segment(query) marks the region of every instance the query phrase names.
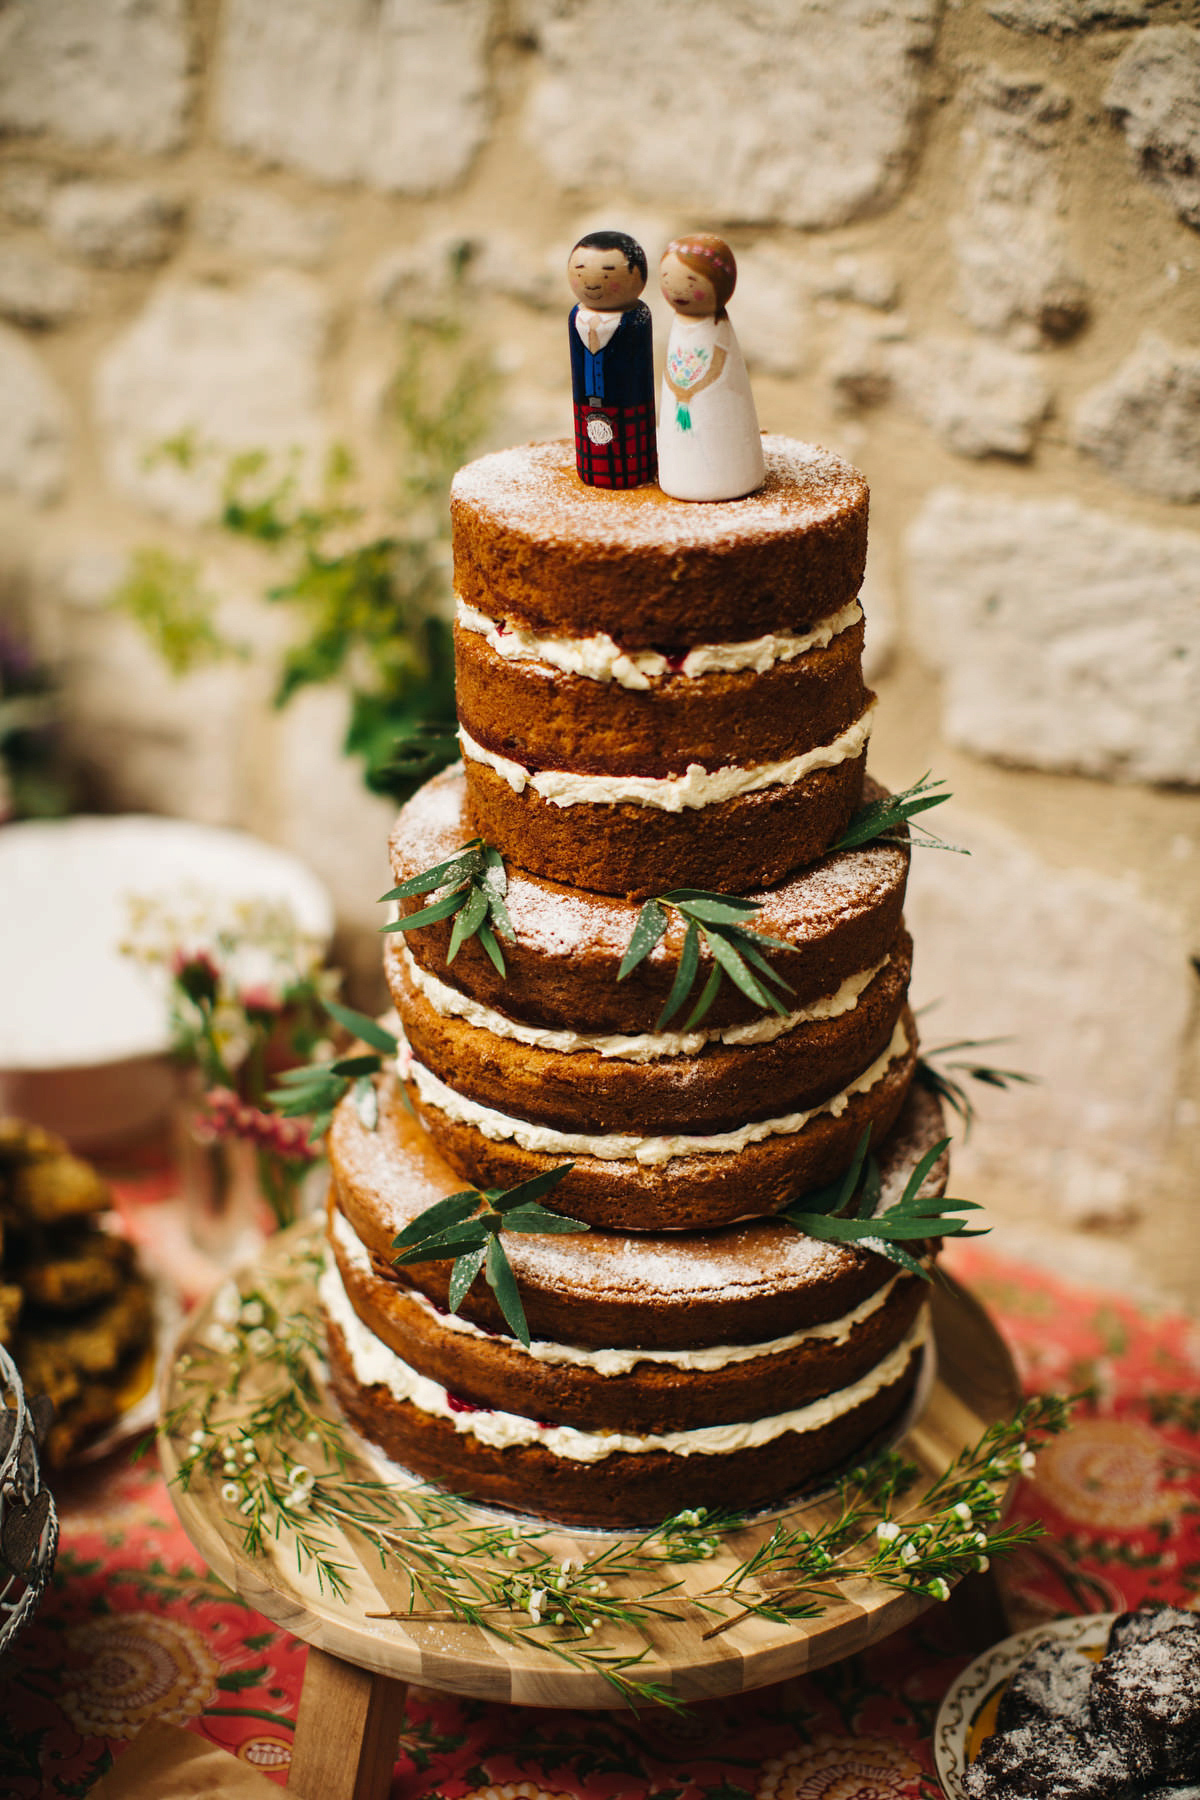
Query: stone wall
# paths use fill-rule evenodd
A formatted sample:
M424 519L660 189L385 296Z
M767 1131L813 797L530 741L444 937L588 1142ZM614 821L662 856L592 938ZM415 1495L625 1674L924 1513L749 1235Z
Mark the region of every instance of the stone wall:
M989 1059L1037 1073L1041 1084L991 1098L959 1163L959 1183L1022 1221L1064 1233L1085 1224L1127 1280L1146 1273L1200 1293L1200 1235L1194 1222L1200 1100L1194 955L1200 947L1200 279L1200 27L1186 0L661 0L11 0L0 8L0 570L6 595L66 684L73 740L105 803L237 823L297 849L325 875L368 963L388 813L337 751L345 705L337 690L311 691L280 714L267 703L285 622L259 599L270 572L214 530L212 472L147 457L172 435L306 454L347 441L387 485L380 404L405 314L441 304L453 264L491 354L495 442L564 432L568 414L563 257L583 229L618 223L655 249L685 226L724 229L742 264L734 317L754 371L763 426L829 442L865 467L875 492L867 603L873 674L884 700L871 760L894 786L935 768L957 797L932 823L973 854L916 856L912 920L928 1039L1012 1035ZM174 681L109 599L132 550L152 544L197 557L236 634L260 653Z

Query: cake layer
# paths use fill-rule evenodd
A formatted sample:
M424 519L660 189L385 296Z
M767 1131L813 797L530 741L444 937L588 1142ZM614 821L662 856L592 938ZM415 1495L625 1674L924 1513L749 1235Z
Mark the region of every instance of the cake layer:
M442 1313L389 1269L378 1268L344 1216L335 1209L331 1217L332 1249L345 1292L361 1323L410 1367L447 1390L454 1402L582 1429L657 1434L741 1421L793 1409L860 1380L908 1334L925 1299L924 1284L915 1276L899 1274L849 1315L807 1332L795 1332L760 1346L714 1346L701 1351L650 1352L614 1347L589 1351L535 1339L527 1351L516 1339L487 1332L458 1316Z
M696 675L668 672L647 680L641 689L560 670L548 661L505 658L481 633L455 626L457 708L461 724L473 742L530 770L569 770L592 775L683 776L693 764L707 770L773 764L837 740L864 714L870 697L861 675L863 626L859 621L834 636L828 645L766 668Z
M529 1043L499 1014L472 1022L454 1014L459 997L443 984L433 985L401 947L387 959L389 986L415 1060L459 1094L488 1108L567 1132L657 1134L723 1132L753 1120L814 1108L849 1085L888 1045L905 1002L911 969L911 939L902 931L889 953L859 993L851 981L840 1009L825 1017L796 1019L786 1032L771 1012L759 1018L764 1030L746 1027L751 1043L705 1042L702 1048L646 1060Z
M767 474L763 487L744 499L708 506L675 502L652 485L616 493L584 485L576 474L573 447L567 441L530 445L480 458L458 473L451 492L456 589L461 599L493 620L526 629L579 636L608 632L623 646L671 653L702 644L744 641L768 633L805 631L856 599L865 565L868 496L864 477L841 459L817 447L770 435L763 440Z
M812 1109L752 1120L729 1132L649 1135L638 1133L581 1133L561 1131L479 1106L406 1057L402 1065L408 1099L446 1160L478 1186L508 1188L569 1161L573 1167L555 1191L562 1209L594 1226L620 1231L701 1230L779 1211L807 1191L835 1178L849 1163L864 1129L880 1143L899 1115L916 1067L916 1029L906 1010L881 1056L836 1095Z
M751 1509L810 1486L857 1457L904 1413L920 1372L922 1341L918 1331L862 1383L793 1412L725 1427L641 1437L625 1432L587 1434L510 1415L452 1409L444 1392L411 1371L359 1323L351 1307L336 1315L327 1287L323 1291L332 1387L350 1421L405 1469L483 1501L565 1523L615 1528L653 1524L685 1508Z
M686 927L673 913L662 941L624 983L616 976L638 919L639 904L548 881L510 867L507 904L517 938L503 949L508 974L501 978L476 940L468 939L448 968L445 961L453 924L449 919L407 934L404 940L420 968L482 1004L532 1026L624 1036L651 1033L670 993ZM837 994L844 984L879 966L898 937L909 858L907 844L877 844L830 855L775 888L748 891L762 910L750 921L754 929L782 940L770 961L792 990L784 997L789 1008L805 1008ZM425 785L401 811L391 841L391 866L397 884L449 858L474 835L466 815L463 771L449 770ZM704 1022L705 1030L764 1023L759 1006L725 981ZM403 903L410 914L427 904L430 895ZM885 791L870 782L866 798L877 798ZM394 948L388 964L389 981L394 980Z
M699 1234L623 1235L600 1230L564 1235L508 1235L505 1242L534 1338L591 1350L622 1346L649 1351L694 1351L710 1346L754 1345L830 1325L877 1297L896 1273L892 1265L868 1251L814 1241L780 1220L757 1220ZM378 1125L368 1130L350 1100L338 1107L327 1143L338 1206L371 1256L376 1272L420 1292L444 1309L451 1263L420 1263L392 1271L393 1240L425 1210L462 1186L460 1174L445 1162L417 1121L395 1098L395 1083L389 1078L380 1081ZM883 1209L896 1203L913 1167L944 1134L942 1112L933 1095L914 1087L897 1127L879 1150ZM462 1317L489 1332L509 1333L490 1289L477 1280L462 1303ZM923 1193L943 1193L948 1171L944 1157L929 1174ZM556 1192L552 1203L558 1211L569 1211Z
M774 782L729 798L681 799L688 776L658 797L663 804L616 798L544 797L516 764L498 772L466 741L463 747L472 828L521 868L555 881L600 893L642 898L686 885L735 894L780 881L792 871L816 861L842 833L860 802L865 771L865 736L852 726L845 745L826 746L832 759L794 780Z

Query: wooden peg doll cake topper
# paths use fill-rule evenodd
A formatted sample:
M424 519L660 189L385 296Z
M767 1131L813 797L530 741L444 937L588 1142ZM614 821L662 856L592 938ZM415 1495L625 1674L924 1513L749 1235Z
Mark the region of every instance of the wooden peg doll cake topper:
M746 368L725 307L736 286L737 270L733 254L726 242L708 233L694 233L672 240L660 262L662 290L674 313L667 350L658 438L660 487L672 497L693 502L740 498L763 484L765 469L757 416Z
M630 488L654 481L656 463L651 312L640 297L647 278L647 261L644 250L626 232L598 231L579 239L568 259L568 280L577 301L569 320L577 472L585 484L606 488Z

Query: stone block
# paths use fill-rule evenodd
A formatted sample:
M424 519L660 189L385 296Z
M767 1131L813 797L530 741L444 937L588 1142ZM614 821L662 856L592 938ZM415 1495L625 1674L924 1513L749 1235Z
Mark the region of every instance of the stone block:
M1072 436L1077 447L1098 459L1109 472L1130 487L1167 501L1188 502L1200 499L1200 351L1185 351L1148 332L1109 380L1088 391L1075 412Z
M360 181L387 191L424 195L445 189L464 175L486 134L490 111L486 56L491 0L228 0L221 14L215 62L215 130L227 145L329 181Z
M377 931L387 918L377 899L390 885L387 862L387 838L395 819L396 804L369 792L361 781L362 764L342 751L348 716L348 698L340 687L306 688L269 721L272 744L271 766L277 771L268 819L258 824L275 842L301 856L329 888L341 923Z
M885 256L873 253L847 254L836 256L827 268L815 270L810 279L810 285L815 297L851 302L881 311L891 311L899 302L899 281L894 267Z
M183 204L178 196L146 182L110 180L69 181L56 189L48 205L46 221L49 234L62 249L86 262L114 268L131 268L155 265L170 254L183 217Z
M1148 6L1155 0L987 0L986 10L990 16L1011 29L1026 34L1038 34L1063 37L1091 30L1127 27L1144 22L1148 16Z
M1146 1191L1146 1171L1162 1161L1171 1132L1194 981L1180 920L1129 885L1077 868L1052 866L1010 832L951 803L934 828L972 853L968 858L918 850L913 857L905 914L915 939L914 1004L932 1009L920 1021L923 1048L965 1039L1003 1039L976 1052L979 1062L1035 1075L1038 1083L998 1091L966 1080L980 1115L968 1140L953 1117L954 1192L970 1194L973 1177L984 1176L1038 1204L1047 1224L1122 1218L1138 1208Z
M55 174L49 169L34 163L11 162L0 166L0 211L11 221L22 224L37 224L43 222L56 182Z
M0 410L0 490L8 490L39 504L55 499L63 489L67 478L70 426L66 401L40 360L17 333L0 326L0 392L5 398Z
M1105 94L1105 103L1120 123L1141 174L1150 182L1164 189L1182 219L1200 229L1200 28L1179 24L1152 27L1138 34L1122 51Z
M624 190L662 205L701 206L705 218L828 228L889 206L905 184L915 150L927 59L933 45L940 7L930 0L766 0L752 8L731 7L722 0L662 0L651 8L635 0L519 0L515 21L537 44L542 64L526 103L525 136L549 174L567 188Z
M902 320L892 320L885 325L852 317L846 323L836 341L825 368L835 405L845 413L862 412L887 403L893 398L894 385L893 353L906 336L906 326Z
M949 221L950 244L957 268L960 310L978 330L1010 334L1030 348L1040 341L1070 338L1088 317L1087 291L1068 250L1058 152L1059 127L1071 104L1064 93L1036 79L1024 79L991 68L968 88L971 116L962 144L969 171L962 207Z
M94 392L106 472L115 487L154 510L184 522L199 523L213 515L229 455L239 450L262 449L284 459L293 454L309 465L327 441L321 407L321 365L329 323L326 300L307 278L283 270L256 275L235 289L191 279L162 281L135 322L111 345L97 367ZM179 459L155 454L171 441L182 440L191 453Z
M263 670L237 660L204 667L175 678L138 627L112 610L109 602L126 566L123 551L104 544L81 547L42 574L40 604L42 641L53 654L63 699L69 754L87 771L89 783L112 809L160 812L218 824L242 824L247 763L247 734L266 703Z
M114 145L142 154L155 154L179 148L185 138L190 91L189 74L190 43L186 0L28 0L7 7L0 22L0 133L48 132L78 146Z
M779 376L799 374L809 360L812 325L804 261L792 252L772 243L759 243L738 258L738 284L732 307L736 331L748 365Z
M897 396L908 411L921 418L951 450L970 459L996 455L1022 460L1032 454L1039 426L1048 412L1051 398L1039 358L989 342L930 336L892 346L885 352Z
M196 231L200 239L241 257L269 264L314 268L325 264L339 229L339 218L334 208L312 203L296 205L264 189L235 186L205 196L197 208Z
M1200 533L1136 525L1069 500L1028 501L943 487L930 495L907 536L909 623L915 646L944 675L942 732L954 745L1003 762L1151 783L1200 783L1200 557Z
M17 324L37 329L46 329L60 325L78 313L84 304L86 287L78 272L38 247L9 243L0 245L0 315Z

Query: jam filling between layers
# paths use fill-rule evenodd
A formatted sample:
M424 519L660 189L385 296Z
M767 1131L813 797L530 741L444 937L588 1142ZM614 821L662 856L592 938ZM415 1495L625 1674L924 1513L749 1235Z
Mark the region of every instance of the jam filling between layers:
M318 1296L327 1315L342 1336L356 1380L365 1388L382 1385L397 1401L411 1403L419 1412L450 1420L457 1432L498 1450L534 1445L571 1462L598 1462L614 1454L722 1455L757 1447L787 1433L804 1434L817 1431L860 1406L902 1378L914 1353L924 1345L929 1332L929 1309L926 1305L902 1341L859 1381L804 1406L751 1421L644 1436L618 1432L591 1433L564 1425L543 1425L532 1419L502 1411L466 1411L440 1384L419 1374L364 1326L350 1302L335 1263L329 1261L318 1281Z
M834 638L857 623L863 617L858 601L853 601L802 634L770 633L746 641L697 645L678 658L652 650L625 650L604 631L584 637L549 636L497 622L461 597L457 601L456 621L463 629L483 637L492 650L506 660L536 662L561 672L638 691L649 690L654 679L677 673L692 680L705 675L749 670L761 674L777 663L791 661L815 649L825 648Z
M890 963L890 955L870 968L847 977L835 992L781 1017L768 1013L756 1021L705 1030L627 1034L588 1034L565 1029L524 1024L454 988L420 966L405 943L397 950L410 980L439 1016L460 1018L468 1025L537 1049L565 1054L591 1052L603 1058L645 1063L680 1056L696 1056L711 1043L734 1047L771 1043L804 1024L831 1019L855 1009L860 995Z
M401 1082L411 1080L423 1104L495 1141L510 1139L524 1150L571 1156L588 1156L607 1161L634 1161L645 1166L659 1165L679 1156L732 1154L772 1137L798 1134L812 1118L825 1114L838 1118L855 1094L867 1091L884 1078L892 1064L909 1053L910 1041L904 1019L899 1019L886 1049L851 1083L828 1100L808 1110L752 1122L731 1131L706 1135L641 1136L630 1134L593 1134L566 1132L509 1116L462 1096L412 1057L411 1048L402 1041L396 1067Z
M635 805L676 813L716 805L769 788L795 786L814 771L858 759L864 752L871 731L875 702L873 698L856 721L830 743L780 761L747 767L731 765L713 771L693 762L684 774L665 777L586 775L564 770L533 771L478 744L460 724L458 735L464 758L491 768L518 795L530 786L542 799L560 808L578 804Z
M651 1349L613 1347L590 1349L534 1338L527 1350L517 1339L504 1339L505 1349L539 1363L583 1367L602 1377L624 1376L639 1365L652 1364L683 1370L709 1372L741 1362L782 1354L807 1344L824 1343L836 1348L848 1342L856 1328L885 1306L901 1278L898 1274L844 1315L770 1340L747 1344L705 1346L693 1349ZM479 1342L496 1342L494 1336L460 1314L449 1313L434 1305L420 1290L405 1286L400 1290L405 1301L409 1301L442 1328ZM343 1213L334 1210L330 1229L336 1247L349 1266L370 1280L381 1281L370 1256Z

